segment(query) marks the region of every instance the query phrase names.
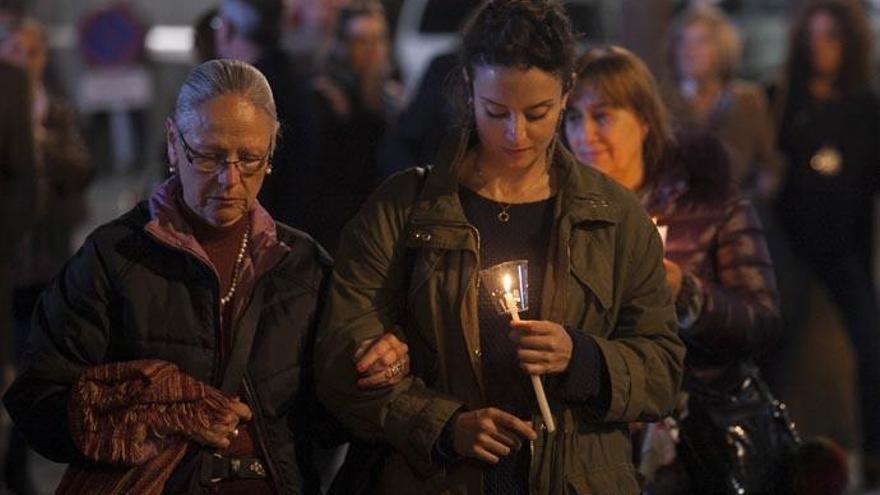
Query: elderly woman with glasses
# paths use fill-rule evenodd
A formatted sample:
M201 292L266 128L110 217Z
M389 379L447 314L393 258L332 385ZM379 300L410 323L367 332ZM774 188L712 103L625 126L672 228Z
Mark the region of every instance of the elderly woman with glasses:
M264 77L250 65L232 60L213 60L196 67L185 80L166 125L168 155L174 173L150 198L119 218L95 230L44 293L36 308L25 368L5 398L10 413L35 448L50 459L71 464L58 491L62 493L313 493L306 446L316 437L324 416L310 399L310 344L331 264L324 250L305 234L274 221L255 199L268 173L279 126L272 93ZM390 335L369 344L382 357L360 377L360 386L381 387L397 383L407 372L406 349Z

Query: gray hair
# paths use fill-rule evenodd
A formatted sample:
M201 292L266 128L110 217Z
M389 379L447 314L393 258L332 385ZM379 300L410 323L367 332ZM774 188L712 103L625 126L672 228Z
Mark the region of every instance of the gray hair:
M173 120L181 132L189 132L200 119L199 110L202 104L218 96L229 94L240 96L269 115L274 123L275 130L272 137L271 151L274 151L279 125L272 91L264 75L254 67L244 62L231 59L218 59L205 62L192 69L184 81L179 91L172 115Z

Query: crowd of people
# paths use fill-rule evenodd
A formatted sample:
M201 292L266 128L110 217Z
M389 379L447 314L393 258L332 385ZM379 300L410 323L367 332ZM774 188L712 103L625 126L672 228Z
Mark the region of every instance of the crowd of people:
M379 0L302 0L299 32L284 31L285 5L279 0L223 0L195 24L198 63L184 79L165 124L165 179L134 209L92 231L82 246L72 246L73 231L87 214L84 195L94 171L71 105L47 76L48 39L40 24L0 2L0 8L0 146L0 389L13 424L1 479L14 494L36 493L28 474L28 448L68 466L57 493L572 494L843 494L851 476L841 449L828 439L802 438L763 370L784 355L803 323L807 276L815 276L838 308L855 352L860 405L864 486L880 488L880 320L872 275L874 200L880 186L880 101L871 88L872 41L863 6L856 0L810 0L793 20L786 63L769 87L736 78L742 46L736 27L719 8L702 5L683 10L669 34L668 67L654 74L637 55L617 45L582 47L559 0L491 0L479 4L461 31L460 47L432 61L415 95L406 102L392 62L387 16Z

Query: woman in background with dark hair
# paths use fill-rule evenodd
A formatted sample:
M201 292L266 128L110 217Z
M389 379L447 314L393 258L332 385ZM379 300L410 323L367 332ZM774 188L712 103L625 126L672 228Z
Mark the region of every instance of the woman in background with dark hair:
M880 103L869 87L871 46L867 15L857 1L824 0L808 4L792 27L788 61L782 83L772 90L772 103L779 130L779 146L787 161L787 169L782 183L777 206L779 218L798 263L805 263L829 292L832 299L839 306L857 358L858 380L860 384L866 479L869 486L876 486L880 480L880 320L872 275L874 207L880 169ZM794 328L800 327L806 283L792 284L793 294L783 293L783 304L788 303L792 318L786 322ZM799 268L782 278L805 273Z
M674 332L674 315L662 265L662 249L658 233L636 200L608 178L576 163L555 139L572 81L574 42L569 21L558 2L547 0L499 0L485 3L465 30L462 44L463 124L458 142L442 150L433 168L404 171L387 180L344 230L316 349L322 360L316 373L319 398L359 437L390 443L392 450L378 476L377 493L541 494L638 492L626 422L655 420L671 412L679 386L684 347ZM366 393L345 382L356 377L350 354L364 339L375 338L394 324L408 345L413 373L391 389ZM528 259L528 307L519 323L498 312L478 271L504 261ZM528 375L542 376L556 430L541 419Z

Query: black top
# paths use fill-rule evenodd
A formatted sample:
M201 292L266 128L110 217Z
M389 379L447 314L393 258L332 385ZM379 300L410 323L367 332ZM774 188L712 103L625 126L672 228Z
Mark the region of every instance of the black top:
M483 197L462 186L460 190L460 198L465 215L469 222L480 232L480 250L481 270L504 262L523 259L528 261L528 309L520 314L521 319L538 319L538 310L552 225L554 203L552 198L536 202L510 205L506 210L509 215L508 222L502 222L497 218L505 205ZM530 419L534 399L529 379L519 366L515 344L509 338L511 318L509 314L498 314L485 284L480 285L478 313L480 328L481 359L483 375L490 404L525 419Z
M483 197L462 186L460 190L460 198L466 218L480 232L480 248L481 270L504 262L522 259L528 260L528 309L520 314L521 319L537 319L539 315L539 304L553 219L554 207L553 198L531 203L513 204L506 208L509 218L508 222L501 222L497 215L505 209L505 205ZM520 368L515 343L509 338L511 317L507 314L499 315L485 286L480 284L478 313L480 329L481 361L486 392L491 405L529 421L535 400L528 375ZM529 450L526 443L519 452L506 457L484 473L484 494L527 494L528 480Z

